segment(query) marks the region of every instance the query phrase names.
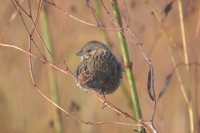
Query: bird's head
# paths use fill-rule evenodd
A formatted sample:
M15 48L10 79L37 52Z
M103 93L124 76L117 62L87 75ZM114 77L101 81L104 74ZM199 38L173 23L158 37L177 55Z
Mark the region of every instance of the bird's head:
M98 41L91 41L87 43L86 43L80 51L76 53L76 55L81 57L81 61L82 60L86 59L93 55L101 52L102 51L109 50L109 48L105 45L102 43Z

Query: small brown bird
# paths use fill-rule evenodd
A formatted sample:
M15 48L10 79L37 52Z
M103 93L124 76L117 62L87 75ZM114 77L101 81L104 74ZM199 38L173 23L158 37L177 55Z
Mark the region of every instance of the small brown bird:
M120 81L122 78L122 73L123 71L122 66L118 61L115 56L108 47L104 44L98 41L91 41L87 43L84 46L76 55L81 56L81 62L76 71L76 76L80 79L76 81L77 85L81 88L86 89L93 89L101 94L110 94L114 92L118 87L120 85Z

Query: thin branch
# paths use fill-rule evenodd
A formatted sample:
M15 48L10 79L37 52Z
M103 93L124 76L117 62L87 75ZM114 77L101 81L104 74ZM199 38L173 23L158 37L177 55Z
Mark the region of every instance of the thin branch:
M96 24L88 22L78 18L79 17L76 17L70 14L59 6L60 5L55 4L55 2L53 2L53 3L46 0L43 1L45 2L51 5L51 6L55 7L62 12L64 12L62 13L73 19L77 21L86 25L101 29L101 30L112 31L119 31L123 29L126 29L127 27L128 26L122 27L113 27L115 28L104 27L103 25L99 25L99 23L96 23ZM93 12L95 10L89 10Z
M129 114L128 113L123 111L114 105L106 99L96 92L95 93L97 97L110 108L116 112L120 114L126 116L124 117L129 118L139 123L139 125L129 124L130 123L114 122L110 121L104 122L94 122L86 121L82 120L75 116L69 111L64 109L57 104L50 100L46 95L41 92L36 83L33 76L32 70L32 66L31 59L29 63L30 67L29 71L30 73L32 82L34 87L37 91L45 100L49 102L55 106L60 110L66 115L71 117L75 120L82 123L92 125L112 124L122 125L133 126L137 126L135 127L142 126L143 126L149 130L151 131L149 132L156 133L153 131L157 129L151 129L151 130L147 128L151 125L149 125L149 121L141 120L137 120ZM44 63L48 63L50 66L56 69L65 74L67 74L72 77L76 79L77 81L77 78L72 75L70 70L63 70L60 68L54 65L47 60L43 58L41 58L35 55L20 48L16 46L8 44L4 44L0 43L0 47L1 46L9 48L12 48L20 51L21 52L25 53L27 55L39 60L40 61ZM87 91L93 94L94 94L94 92L90 91ZM31 38L29 38L30 43L31 42ZM151 126L153 126L152 124Z
M26 55L31 56L36 59L40 61L44 64L47 63L48 64L55 69L59 71L72 77L76 79L76 77L68 68L65 70L62 69L56 66L50 62L45 58L44 59L44 55L43 57L38 57L38 56L31 53L25 50L23 50L23 49L13 45L0 43L0 47L1 46L9 48L12 48L20 51L21 52L25 53Z
M80 22L89 26L96 27L97 25L93 23L88 22L80 19L79 18L74 16L70 14L58 5L54 2L51 2L47 0L42 0L45 2L50 5L55 7L64 13L64 14L73 19Z

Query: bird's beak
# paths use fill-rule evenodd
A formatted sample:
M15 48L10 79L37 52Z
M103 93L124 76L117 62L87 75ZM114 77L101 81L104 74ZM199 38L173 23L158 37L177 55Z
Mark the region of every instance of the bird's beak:
M82 48L80 51L75 54L78 56L83 56L83 53Z

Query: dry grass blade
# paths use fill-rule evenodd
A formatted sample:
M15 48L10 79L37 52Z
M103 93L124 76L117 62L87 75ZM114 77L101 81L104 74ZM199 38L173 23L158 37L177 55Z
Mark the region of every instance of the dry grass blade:
M180 19L181 33L182 38L183 48L184 59L186 64L189 64L189 59L188 55L189 55L187 48L186 35L184 23L183 13L182 4L181 0L178 0L179 15ZM187 67L187 71L189 68L190 67Z

